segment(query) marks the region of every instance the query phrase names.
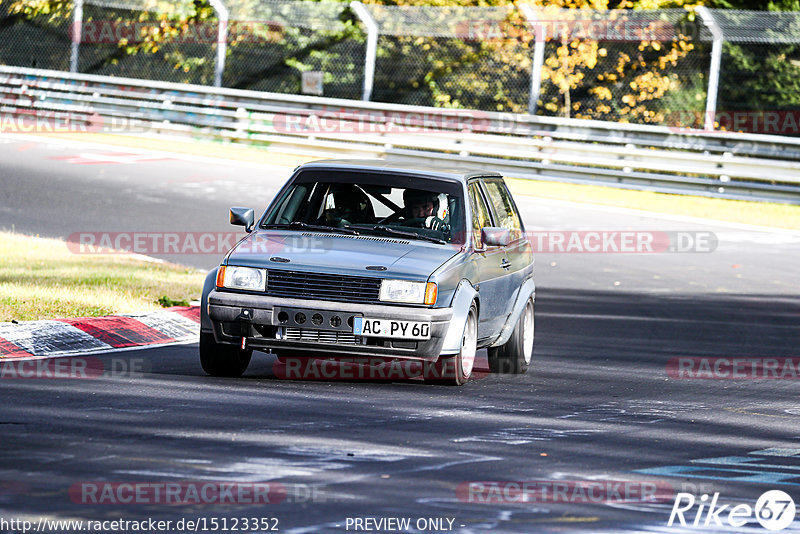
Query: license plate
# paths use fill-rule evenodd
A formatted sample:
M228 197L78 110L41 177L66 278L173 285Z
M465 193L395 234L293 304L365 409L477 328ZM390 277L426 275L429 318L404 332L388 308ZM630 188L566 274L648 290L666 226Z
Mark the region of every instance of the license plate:
M422 322L382 319L373 319L361 317L354 317L353 330L353 334L357 336L368 337L378 337L398 339L426 340L430 339L430 322Z

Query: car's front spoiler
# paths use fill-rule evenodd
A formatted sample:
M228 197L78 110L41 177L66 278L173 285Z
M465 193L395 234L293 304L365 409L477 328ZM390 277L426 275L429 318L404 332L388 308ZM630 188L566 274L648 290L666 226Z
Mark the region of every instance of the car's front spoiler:
M435 361L441 352L453 313L452 308L431 308L337 302L301 299L293 299L214 290L208 294L208 315L211 320L215 338L218 343L241 344L244 337L246 347L259 350L273 349L282 352L291 352L292 356L305 356L312 357L331 354L346 356L372 356ZM339 313L343 316L356 315L377 319L388 319L414 321L429 321L431 325L431 336L429 340L415 342L416 347L412 348L401 340L392 341L374 337L367 345L362 338L356 343L331 343L281 339L277 331L282 325L276 317L276 311L283 308L325 313ZM330 333L333 328L319 328ZM309 323L308 330L316 330ZM339 327L338 332L346 333Z

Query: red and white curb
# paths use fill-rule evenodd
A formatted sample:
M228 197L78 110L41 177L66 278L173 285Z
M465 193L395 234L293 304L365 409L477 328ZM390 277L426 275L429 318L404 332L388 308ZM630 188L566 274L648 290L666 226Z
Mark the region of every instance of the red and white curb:
M49 358L91 353L114 352L143 347L159 346L197 341L200 330L200 308L195 306L169 308L161 311L137 314L127 314L99 317L30 321L16 323L0 322L0 360Z

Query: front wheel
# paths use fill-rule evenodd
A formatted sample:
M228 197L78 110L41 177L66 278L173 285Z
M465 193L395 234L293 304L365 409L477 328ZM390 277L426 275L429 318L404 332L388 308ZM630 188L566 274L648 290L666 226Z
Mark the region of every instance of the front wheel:
M439 357L434 367L436 377L432 382L460 386L466 384L472 374L477 350L477 334L478 312L474 301L470 308L462 337L461 350L457 355L449 357Z
M200 336L199 351L201 365L204 371L211 376L222 377L240 377L246 370L250 362L252 355L252 350L241 350L238 346L227 344L220 344L216 342L212 333L206 333L202 332Z
M529 299L510 338L504 345L488 348L488 360L490 371L494 373L517 374L524 374L528 369L532 359L534 340L534 308L533 299Z

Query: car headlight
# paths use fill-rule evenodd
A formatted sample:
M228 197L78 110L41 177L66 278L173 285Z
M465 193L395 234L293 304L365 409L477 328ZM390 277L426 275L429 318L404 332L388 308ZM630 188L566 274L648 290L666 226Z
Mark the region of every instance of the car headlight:
M379 299L382 301L393 302L431 305L435 303L437 294L437 287L436 283L414 282L400 280L382 280Z
M267 271L263 269L235 266L221 266L218 271L216 283L217 287L223 287L227 288L260 291L265 291L267 283Z

